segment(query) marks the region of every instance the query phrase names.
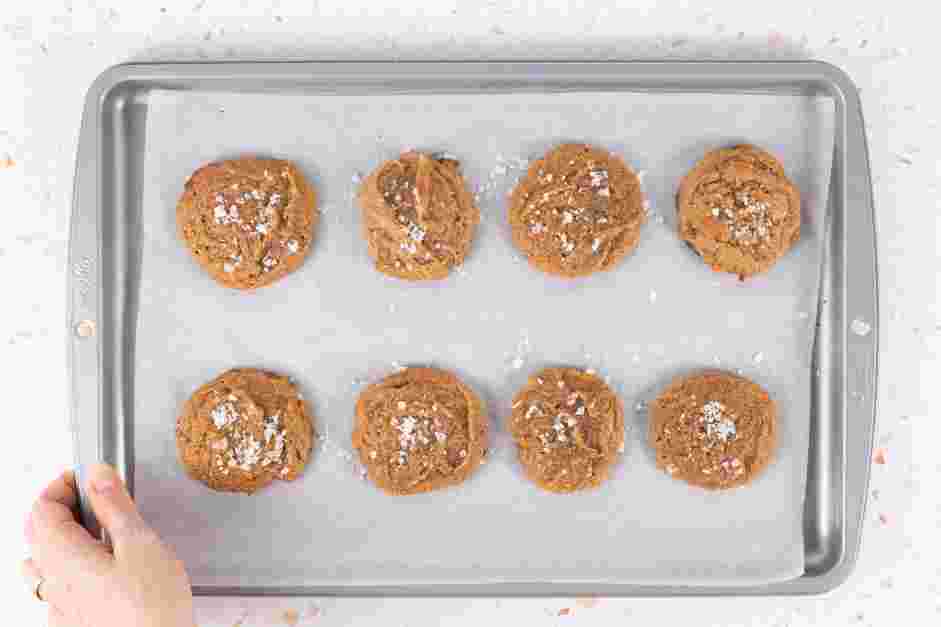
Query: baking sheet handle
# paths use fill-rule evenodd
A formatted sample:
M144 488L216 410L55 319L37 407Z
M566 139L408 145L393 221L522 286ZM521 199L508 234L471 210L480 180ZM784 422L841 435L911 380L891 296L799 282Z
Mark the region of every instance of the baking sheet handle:
M101 280L100 217L100 183L98 159L101 142L100 99L92 92L103 93L103 84L99 82L92 86L83 113L77 155L70 229L67 286L67 353L70 425L73 439L73 461L79 495L79 515L83 524L94 537L101 538L101 528L90 509L84 489L87 466L105 460L102 448L102 426L105 419L102 410L102 372L103 330L100 293Z
M835 179L842 190L843 211L835 212L836 217L843 220L842 229L844 235L842 255L837 256L836 261L844 265L836 275L844 277L844 284L837 287L844 293L843 308L837 319L845 322L840 332L843 336L845 375L843 397L846 401L843 423L845 427L845 485L847 558L842 572L832 574L835 581L845 580L858 555L866 507L874 435L876 431L878 352L880 334L877 243L874 200L869 158L862 107L857 88L843 71L830 67L831 79L840 95L838 101L844 110L844 116L838 116L837 149L843 151L843 159L835 159Z

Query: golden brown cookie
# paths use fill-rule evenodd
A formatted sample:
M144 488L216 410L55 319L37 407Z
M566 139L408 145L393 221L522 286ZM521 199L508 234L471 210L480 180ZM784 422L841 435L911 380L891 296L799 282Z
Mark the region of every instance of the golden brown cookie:
M371 480L389 495L405 495L425 492L461 483L482 464L487 450L488 422L482 401L473 391L452 374L433 368L413 367L400 371L369 387L362 393L357 403L352 443Z
M721 371L708 371L703 373L674 380L649 407L649 441L656 454L656 466L674 477L707 489L726 489L746 484L759 475L772 460L777 440L776 405L765 390L745 378Z
M364 234L368 244L368 249L377 269L390 276L410 280L430 280L445 278L452 269L462 264L469 253L480 218L480 213L454 159L437 157L415 152L406 152L397 159L385 162L362 183L358 193L358 201L363 212Z
M620 398L598 377L576 368L547 368L530 377L527 384L514 398L509 429L517 445L519 458L527 477L546 490L561 493L596 487L605 481L624 448L624 411Z
M639 179L620 157L585 144L564 144L558 146L530 165L526 176L514 189L510 197L509 219L514 243L533 266L547 273L564 277L577 277L612 268L637 246L645 214Z
M217 281L225 286L240 289L250 289L268 285L298 268L310 249L318 219L314 189L294 164L288 161L270 159L242 158L209 164L198 169L187 182L177 206L177 225L179 236L201 266Z
M229 370L198 389L184 405L176 425L176 438L179 457L188 475L217 491L252 493L276 480L292 481L297 479L311 456L313 437L313 417L297 390L287 377L256 369L244 368Z
M693 248L713 270L737 274L742 279L769 270L800 237L801 210L799 190L787 177L780 162L770 153L750 145L740 145L711 151L685 176L680 185L677 197L679 236Z

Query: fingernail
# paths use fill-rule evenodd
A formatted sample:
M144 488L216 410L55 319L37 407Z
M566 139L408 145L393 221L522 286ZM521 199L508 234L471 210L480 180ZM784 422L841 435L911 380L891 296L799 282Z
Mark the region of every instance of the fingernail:
M117 487L117 480L113 477L97 477L92 480L91 484L94 491L100 494L105 495L113 493Z

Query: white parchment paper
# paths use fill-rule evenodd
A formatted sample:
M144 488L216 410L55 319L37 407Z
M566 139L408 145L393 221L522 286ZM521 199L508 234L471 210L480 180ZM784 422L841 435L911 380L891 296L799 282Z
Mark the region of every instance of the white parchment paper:
M300 585L573 581L750 585L790 579L803 573L802 519L810 413L810 362L833 142L834 108L829 100L798 96L597 93L357 96L302 94L224 94L157 92L150 97L147 127L134 426L137 497L145 516L180 553L197 585ZM199 269L174 234L174 207L187 176L204 162L247 154L279 156L297 161L318 189L324 215L312 254L300 270L273 286L249 294L221 288ZM587 141L619 153L640 173L651 212L637 252L612 272L572 282L547 277L531 268L514 252L505 218L505 198L527 162L562 140ZM409 498L389 498L361 478L349 444L354 402L364 384L406 364L432 364L458 372L486 400L494 430L493 457L472 479L457 488ZM248 497L215 493L186 477L176 457L173 422L182 403L198 386L233 366L264 367L294 376L312 404L323 439L303 477ZM760 144L780 157L805 202L802 240L771 272L744 284L712 273L675 235L674 196L679 179L708 148L744 141ZM373 270L360 235L360 213L352 204L355 182L381 162L408 148L450 152L461 159L466 177L478 191L483 220L473 253L461 272L440 283L413 285L390 279ZM754 484L722 495L691 488L656 471L646 439L645 404L676 374L714 366L740 371L766 387L779 404L781 438L778 458ZM513 393L536 368L558 364L596 368L622 396L628 413L627 451L610 481L596 491L566 496L542 493L522 477L504 425Z

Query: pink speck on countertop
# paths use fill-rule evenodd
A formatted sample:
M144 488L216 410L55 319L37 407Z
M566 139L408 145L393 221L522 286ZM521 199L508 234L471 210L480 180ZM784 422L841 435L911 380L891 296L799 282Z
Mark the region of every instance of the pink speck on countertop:
M571 614L571 608L567 607L558 610L558 616L567 616Z
M880 465L885 465L887 462L887 452L885 448L881 447L875 449L873 456L873 463Z
M884 525L888 525L890 521L890 518L888 514L884 513L879 513L878 515L878 519L880 523Z
M784 35L777 31L771 31L768 36L768 43L770 47L775 48L779 48L784 47L786 43L786 39Z

